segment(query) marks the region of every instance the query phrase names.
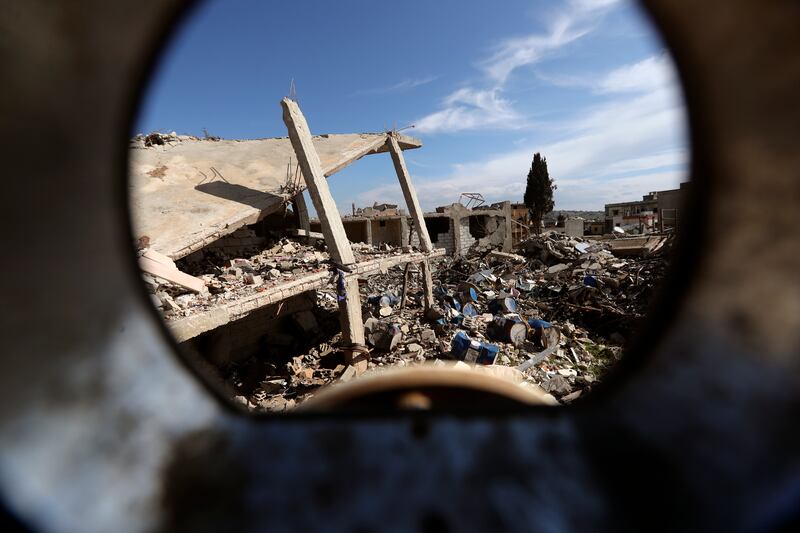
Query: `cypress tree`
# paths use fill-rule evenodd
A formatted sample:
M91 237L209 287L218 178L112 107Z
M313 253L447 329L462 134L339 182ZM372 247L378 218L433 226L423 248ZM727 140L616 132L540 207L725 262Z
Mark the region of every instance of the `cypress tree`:
M524 203L530 214L534 227L535 233L540 233L541 223L544 216L552 211L554 206L553 192L557 187L549 176L546 159L538 152L534 154L530 170L527 177L527 181L526 190L524 196Z

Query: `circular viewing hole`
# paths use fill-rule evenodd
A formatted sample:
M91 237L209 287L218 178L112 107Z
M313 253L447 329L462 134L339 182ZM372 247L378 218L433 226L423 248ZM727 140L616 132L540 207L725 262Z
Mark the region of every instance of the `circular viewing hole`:
M180 25L157 65L144 95L129 150L131 213L139 264L151 300L183 354L205 380L242 409L252 412L282 412L298 407L430 411L581 402L606 377L648 311L667 268L687 193L688 143L685 111L671 57L636 4L616 0L512 1L499 6L451 1L364 5L338 2L245 3L214 0L201 3Z

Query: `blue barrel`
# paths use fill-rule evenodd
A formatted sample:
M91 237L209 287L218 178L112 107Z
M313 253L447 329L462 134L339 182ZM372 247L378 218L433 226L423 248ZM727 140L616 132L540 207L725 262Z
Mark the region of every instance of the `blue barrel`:
M469 302L468 302L464 304L461 312L466 316L473 317L478 315L478 311L477 310L473 304Z
M502 316L496 316L487 326L486 332L487 336L494 340L504 342L511 343L517 346L522 344L525 340L527 336L528 328L525 323L519 317L511 317L507 318Z
M478 291L473 287L467 284L463 284L459 287L458 292L460 300L465 303L468 302L476 302L478 299Z
M503 298L497 298L493 300L489 303L489 310L492 314L496 314L515 313L518 308L517 303L514 298L508 297Z
M451 343L451 351L452 355L459 359L480 364L489 365L493 364L499 351L499 346L487 343L480 343L472 339L464 332L458 332L454 337Z
M460 331L454 337L451 343L451 351L454 356L458 359L463 360L466 354L470 347L472 341L468 335L464 332Z
M528 320L528 324L531 328L536 329L547 329L552 327L552 324L543 320L539 319L532 318Z
M499 351L499 347L497 345L486 343L481 343L481 347L479 353L479 355L476 362L479 364L488 365L492 365L494 362Z

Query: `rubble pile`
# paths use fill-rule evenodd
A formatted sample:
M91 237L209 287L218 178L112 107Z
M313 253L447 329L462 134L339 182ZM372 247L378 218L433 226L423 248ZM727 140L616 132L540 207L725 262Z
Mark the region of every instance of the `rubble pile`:
M160 310L167 321L190 316L213 308L221 304L239 299L295 279L306 274L330 270L330 259L324 244L320 241L313 245L304 243L297 239L281 238L270 247L247 257L238 257L232 254L230 247L209 248L200 253L193 254L181 260L181 270L203 280L209 292L198 294L145 273L143 275L154 304ZM378 247L369 245L353 244L352 248L357 261L403 254L402 249L384 245Z
M494 251L456 259L443 258L433 262L436 305L426 314L422 311L423 291L419 273L410 273L405 303L402 297L405 272L400 267L360 282L369 358L367 374L393 367L423 364L475 366L507 377L522 386L546 391L553 403L569 403L586 394L621 356L622 346L645 310L665 270L668 244L646 258L617 258L604 242L546 234L523 242L517 255ZM254 411L288 409L307 399L322 385L355 379L356 368L345 365L339 350L341 335L337 331L335 288L317 293L320 307L330 311L328 318L317 315L320 324L305 326L322 340L303 353L279 365L254 365L253 360L223 368L239 402ZM305 249L294 257L306 258Z

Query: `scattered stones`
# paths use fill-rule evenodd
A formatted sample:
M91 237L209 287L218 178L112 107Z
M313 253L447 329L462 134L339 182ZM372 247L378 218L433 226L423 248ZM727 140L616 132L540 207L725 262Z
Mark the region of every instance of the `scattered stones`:
M567 380L560 375L557 375L543 382L541 386L545 391L557 396L561 396L571 393L572 388Z
M519 255L496 251L470 252L466 257L432 260L435 304L428 314L422 311L423 293L420 274L412 269L402 309L403 268L393 268L360 281L367 352L350 364L344 363L340 334L334 332L339 328L338 300L333 273L328 288L317 291L317 308L329 318L312 311L290 311L284 328L268 337L271 348L253 358L255 362L230 364L222 369L238 403L252 410L285 410L305 400L322 385L352 380L362 374L427 362L437 367L449 366L490 374L525 388L549 403L570 403L585 395L621 355L621 348L639 318L664 270L666 261L660 254L644 258L616 258L604 243L544 233L521 244ZM249 257L196 258L181 266L207 282L209 295L185 294L185 290L149 279L148 286L168 319L204 310L311 273L332 270L323 245L280 239L271 247ZM451 348L455 336L461 332L478 345L470 361L494 363L483 366L459 361ZM358 261L402 250L361 244L353 248Z

